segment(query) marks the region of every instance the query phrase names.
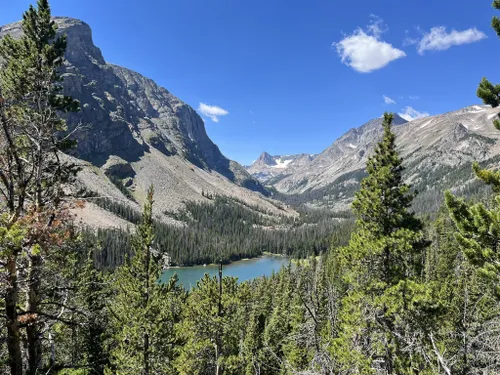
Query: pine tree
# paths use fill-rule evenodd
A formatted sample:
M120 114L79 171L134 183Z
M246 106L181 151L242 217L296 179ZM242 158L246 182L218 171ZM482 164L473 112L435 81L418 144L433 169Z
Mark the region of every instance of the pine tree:
M132 254L125 264L115 271L112 282L114 297L109 306L114 346L111 352L111 364L106 373L119 375L132 374L150 375L155 374L173 374L173 364L175 339L174 326L179 318L181 299L183 292L177 284L177 278L173 277L167 284L158 282L162 272L159 260L155 258L153 218L153 188L149 187L141 224L137 228L132 247Z
M484 103L490 105L494 108L498 107L500 104L500 85L493 85L490 81L483 77L477 90L477 96L482 99ZM500 18L494 16L492 19L491 26L500 38ZM500 0L494 0L492 5L495 9L500 10ZM495 127L500 130L500 117L494 120Z
M385 113L383 122L384 134L367 163L368 176L362 181L360 190L356 195L353 204L353 210L357 218L357 227L347 247L338 249L335 254L337 269L341 270L344 283L347 290L343 299L339 319L339 338L335 340L334 353L341 365L353 373L370 373L376 368L389 374L403 374L412 373L412 369L415 364L415 354L404 352L405 336L410 333L410 327L418 309L418 301L426 298L427 291L421 280L424 252L429 243L424 238L422 223L409 210L414 194L402 178L403 169L402 160L397 153L394 134L391 128L393 115Z
M273 296L273 308L269 313L267 322L263 337L264 338L265 352L267 360L264 364L266 370L265 374L280 374L285 371L286 365L284 358L284 352L286 343L291 330L291 321L290 317L292 301L292 295L293 283L291 267L281 269L281 271L277 276L278 281Z
M462 199L455 198L450 191L446 192L446 204L458 230L456 236L459 244L470 262L475 265L482 276L489 279L496 291L500 295L500 252L497 245L500 240L500 172L481 169L478 163L473 163L473 169L477 177L492 188L494 196L490 205L479 203L472 205L467 203ZM500 85L494 85L485 78L483 78L477 91L478 96L485 103L497 108L500 104ZM499 17L493 17L492 26L500 38L500 21ZM500 131L500 117L494 120L494 126ZM494 8L500 9L500 1L496 0L492 3Z
M252 302L247 320L246 328L244 332L244 338L242 350L242 354L245 362L245 375L264 374L273 373L267 370L269 365L274 358L269 359L269 354L265 348L264 337L264 333L266 326L266 321L271 313L272 309L272 294L276 291L274 287L275 276L268 279L263 278L251 284L253 295Z
M65 134L65 123L60 116L62 112L78 110L78 103L62 94L60 68L63 62L66 45L65 37L56 37L56 25L52 19L48 0L39 0L36 8L32 7L24 14L22 24L23 35L18 41L7 35L0 42L0 59L2 63L0 70L0 185L3 202L1 224L8 231L20 223L26 227L26 237L21 247L6 249L4 256L8 287L5 293L7 326L9 331L9 360L12 374L19 374L23 367L19 340L20 334L18 320L23 320L27 338L28 374L35 374L42 363L42 326L48 314L42 314L40 303L43 298L42 286L44 282L44 262L49 252L58 246L57 241L50 241L51 235L61 230L60 220L65 214L60 204L63 193L62 184L71 181L77 171L73 165L62 162L58 152L73 145ZM22 286L16 275L20 266L27 269L26 282ZM21 292L25 292L24 305L20 300ZM59 236L53 235L52 240ZM22 253L27 255L21 258Z
M500 20L499 18L495 16L492 20L492 27L496 32L499 37L500 37ZM498 0L494 0L492 6L496 9L500 9L500 1Z
M244 373L243 364L238 355L240 335L246 324L239 316L240 303L239 294L239 287L235 278L223 277L222 282L222 296L220 292L219 279L205 274L189 295L183 310L183 319L179 327L179 334L183 344L179 351L176 361L176 369L179 375L197 374L202 375L238 375Z
M85 311L85 319L80 324L80 328L78 333L82 338L82 345L83 363L89 369L92 374L103 375L105 366L108 364L106 341L107 337L107 327L109 318L106 309L106 301L111 297L103 276L94 266L93 251L89 250L76 284L76 295L79 308Z
M499 359L490 354L498 351L499 339L500 334L491 328L498 325L499 305L491 291L485 284L485 280L479 276L465 256L454 235L455 225L449 216L448 210L444 207L431 227L433 246L429 248L429 259L426 276L438 291L438 298L442 305L440 313L439 324L431 335L434 345L431 350L434 354L438 353L435 372L439 372L439 367L446 368L453 374L465 375L486 372L490 369L492 373L498 370Z

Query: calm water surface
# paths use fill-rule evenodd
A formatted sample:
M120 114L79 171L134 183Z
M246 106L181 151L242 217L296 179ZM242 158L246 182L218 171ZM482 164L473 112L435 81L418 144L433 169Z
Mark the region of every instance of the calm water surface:
M223 276L237 277L239 282L250 280L262 276L270 276L274 272L279 271L283 266L287 266L291 260L287 257L271 256L266 256L260 258L235 262L228 265L223 265ZM176 273L179 278L179 282L187 288L195 286L197 281L203 277L206 272L212 276L218 275L218 265L208 265L206 266L200 266L173 268L166 270L163 274L161 280L166 281Z

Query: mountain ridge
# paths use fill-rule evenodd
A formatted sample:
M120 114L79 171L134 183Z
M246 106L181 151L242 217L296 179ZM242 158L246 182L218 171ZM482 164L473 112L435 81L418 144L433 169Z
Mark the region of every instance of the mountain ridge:
M492 120L500 110L487 106L473 105L453 111L408 122L395 114L394 128L398 148L404 160L406 181L414 185L420 193L416 200L424 204L424 200L433 200L432 211L442 200L436 198L439 188L446 189L463 190L474 181L470 165L475 160L493 168L500 162L495 158L500 152L500 133L493 127ZM350 129L312 160L299 168L291 168L263 182L277 190L276 196L287 202L302 203L314 206L326 207L339 211L347 210L361 179L365 174L365 164L382 134L381 118L371 120L357 128ZM425 183L432 180L433 184Z
M137 202L143 201L149 184L156 186L156 207L159 213L183 209L185 201L207 201L202 192L209 192L214 195L238 197L250 205L259 206L276 214L294 215L293 210L280 207L266 196L270 194L259 182L251 177L241 165L225 157L207 135L203 121L193 108L150 79L130 69L106 62L101 51L94 43L90 26L81 20L67 17L54 17L59 34L66 34L68 43L62 73L64 92L80 101L81 111L64 115L70 132L81 125L87 125L74 134L78 144L72 155L85 167L78 177L82 186L93 193L123 200L128 205L138 209L137 204L123 195L123 189L128 190ZM21 22L17 22L0 27L0 38L8 34L16 38L22 35Z
M271 156L268 152L263 152L256 161L249 166L245 167L247 171L255 178L264 184L271 179L284 173L291 169L296 168L310 161L316 157L316 155L303 153L299 154L285 155L275 155Z

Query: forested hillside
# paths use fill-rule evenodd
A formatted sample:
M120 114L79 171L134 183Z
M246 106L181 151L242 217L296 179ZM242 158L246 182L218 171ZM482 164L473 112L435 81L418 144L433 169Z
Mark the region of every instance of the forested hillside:
M48 0L40 0L24 14L21 39L6 37L0 41L0 309L0 374L119 375L332 375L500 374L500 173L476 162L471 166L477 182L488 192L467 201L448 190L435 218L417 216L411 208L419 196L404 178L404 161L397 149L392 114L384 114L381 134L368 161L349 213L339 216L327 211L303 211L300 219L273 216L238 199L202 192L210 203L186 203L186 210L160 213L185 223L185 227L169 227L155 214L157 185L146 188L142 215L104 197L70 195L79 168L61 155L74 146L61 114L78 111L80 104L64 92L60 73L67 42L64 36L57 36ZM238 284L237 278L204 276L189 292L180 286L176 275L163 284L159 282L165 261L183 265L201 261L229 261L236 257L257 255L270 250L305 258L269 277ZM130 233L102 231L88 233L76 224L71 210L89 203L89 199L136 225ZM482 79L477 95L492 107L500 106L500 87ZM493 18L493 26L500 37L500 18ZM500 115L493 120L500 133ZM356 218L355 225L348 224L350 215ZM500 10L500 1L494 1L494 7Z
M154 220L157 251L166 256L170 266L218 263L226 263L241 259L261 256L265 252L288 255L299 258L318 255L327 252L333 233L338 244L346 244L354 224L350 215L316 210L304 210L299 217L277 216L263 211L257 207L249 207L234 198L210 195L211 203L186 202L186 209L179 212L163 212L183 225L169 225L158 219ZM83 232L87 238L100 243L102 249L96 256L96 260L101 268L113 268L121 264L127 253L123 251L129 247L132 234L120 229L96 229L90 228ZM137 212L118 202L103 198L97 198L90 200L134 224L139 224L140 216Z

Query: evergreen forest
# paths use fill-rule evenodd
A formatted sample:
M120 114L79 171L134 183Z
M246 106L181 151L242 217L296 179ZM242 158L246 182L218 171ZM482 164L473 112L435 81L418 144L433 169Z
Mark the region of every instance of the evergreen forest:
M438 210L430 215L415 214L413 205L418 196L415 188L405 183L403 161L396 148L396 137L392 129L393 114L384 114L383 134L367 164L350 212L341 215L299 207L299 219L273 217L226 196L212 196L210 203L186 203L186 211L164 214L186 223L183 227L170 226L155 217L155 187L149 187L141 215L105 197L92 197L96 204L136 225L130 232L83 228L75 224L71 212L87 201L68 194L80 168L62 154L75 146L62 115L79 110L79 102L63 93L61 69L67 44L66 36L57 34L48 0L40 0L23 14L22 38L3 37L0 47L0 374L17 375L57 374L62 375L351 375L500 374L500 172L473 163L472 169L485 194L464 199L447 190ZM235 278L205 276L190 290L183 289L175 275L168 282L158 283L165 264L184 265L231 261L267 252L290 255L296 262L273 275L241 283ZM476 95L492 107L500 106L500 87L483 78ZM492 26L500 37L500 19L494 16ZM492 121L500 132L500 117ZM500 0L495 0L493 7L500 11Z

